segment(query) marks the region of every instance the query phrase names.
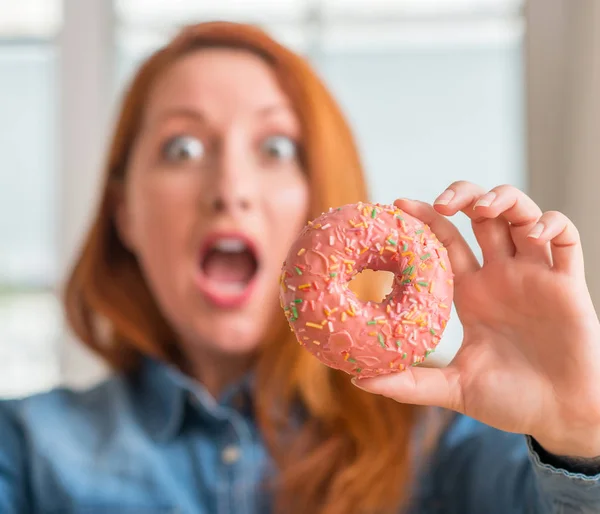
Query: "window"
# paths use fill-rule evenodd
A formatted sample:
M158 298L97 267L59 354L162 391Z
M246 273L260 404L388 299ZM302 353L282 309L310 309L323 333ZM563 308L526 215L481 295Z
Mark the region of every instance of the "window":
M97 162L106 145L103 115L112 109L113 91L119 93L141 60L171 36L184 23L220 19L256 23L285 44L306 55L335 94L357 136L374 201L387 202L401 196L431 200L451 181L461 177L488 186L505 182L525 186L522 73L522 0L224 0L205 2L194 0L91 0L84 5L76 0L0 0L0 154L3 159L0 176L0 358L3 364L0 376L0 395L18 395L50 387L74 374L81 385L96 377L86 354L66 341L59 302L54 294L65 263L61 262L84 230L81 220L89 216L100 166ZM434 359L451 355L460 341L460 329L455 316ZM75 146L63 145L66 155L58 155L60 138ZM457 224L469 235L469 223L462 218ZM83 131L82 120L96 120ZM57 105L62 89L62 111ZM84 192L82 198L73 200L74 194Z
M118 83L120 88L141 58L164 41L182 24L205 20L224 19L257 23L283 42L308 56L340 102L354 130L361 149L374 201L388 202L399 196L431 200L456 178L474 181L488 188L503 182L525 187L522 64L523 25L521 0L317 0L310 2L300 0L270 1L222 0L218 2L116 0L118 64ZM445 361L453 354L461 340L460 326L455 315L439 350L433 357ZM471 235L469 221L464 216L456 221L464 234ZM468 240L477 248L472 235Z
M57 280L56 245L57 211L56 168L56 103L57 95L56 72L57 54L52 40L60 24L60 2L53 0L0 0L0 114L0 154L2 158L0 177L0 330L0 359L2 366L0 377L0 396L27 393L54 385L58 379L57 339L60 329L60 313L53 291Z
M118 82L120 87L141 59L169 37L182 24L205 20L224 19L257 23L308 56L338 97L358 137L375 199L386 202L399 195L431 199L452 177L461 177L488 185L505 181L523 187L523 110L521 60L523 25L520 0L325 0L243 1L197 2L190 0L169 3L139 0L115 0L117 18Z

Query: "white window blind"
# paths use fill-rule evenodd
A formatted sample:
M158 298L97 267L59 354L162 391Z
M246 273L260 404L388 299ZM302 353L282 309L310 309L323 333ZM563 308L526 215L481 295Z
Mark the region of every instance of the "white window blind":
M56 284L58 186L56 173L57 165L57 52L53 41L60 27L62 17L61 2L56 0L0 0L0 336L0 395L17 395L35 391L56 384L58 377L56 346L61 320L57 301L52 291Z
M56 35L60 27L62 20L62 2L59 0L0 0L0 37L4 38L9 37L31 37L50 38Z
M222 0L218 2L117 0L119 88L125 82L142 58L164 41L182 24L217 19L257 23L282 42L307 55L340 102L355 132L364 161L373 199L387 203L400 196L432 200L454 179L467 179L489 187L503 182L525 187L524 153L522 52L523 26L521 0L325 0L272 2L268 0ZM461 330L455 315L441 349L435 356L443 362L453 354L461 340ZM467 219L459 218L457 223L476 249Z
M60 306L53 292L66 262L60 262L83 233L83 225L68 221L88 219L94 202L72 200L79 187L91 199L100 170L85 155L101 156L106 144L103 130L80 130L79 101L88 114L114 112L114 100L143 58L165 41L183 24L220 19L258 24L282 42L307 56L338 99L356 135L363 158L373 200L387 202L400 195L430 200L452 180L459 178L476 181L487 187L500 183L526 184L524 166L522 51L522 0L149 0L86 0L85 9L80 0L0 0L0 285L0 395L17 395L48 387L60 380L59 367L85 382L90 373L90 361L80 355L76 345L65 346ZM441 350L450 356L460 340L460 329L454 317ZM114 91L94 80L77 80L83 62L85 70L98 70ZM71 50L60 56L54 42L61 31L70 36L59 40ZM468 223L459 219L459 227L468 234ZM69 150L69 140L76 136L77 148ZM58 99L66 103L59 112ZM62 172L66 158L68 173Z

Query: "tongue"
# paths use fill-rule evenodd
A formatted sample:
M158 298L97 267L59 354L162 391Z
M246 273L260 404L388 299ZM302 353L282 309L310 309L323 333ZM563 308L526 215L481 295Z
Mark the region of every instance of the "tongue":
M212 251L205 257L203 268L206 275L212 280L231 283L238 282L248 282L252 277L255 271L255 264L253 258L248 252L236 253L228 253L217 251Z

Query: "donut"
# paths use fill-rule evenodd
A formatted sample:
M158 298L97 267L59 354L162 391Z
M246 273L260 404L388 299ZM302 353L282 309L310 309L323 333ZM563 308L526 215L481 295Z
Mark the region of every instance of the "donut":
M331 209L306 225L290 248L280 274L280 302L290 327L300 344L324 364L354 376L368 377L400 371L423 362L439 343L450 316L453 297L453 276L446 249L425 223L395 207L381 204L357 203ZM349 287L349 282L365 269L393 272L394 278L391 292L380 302L362 302Z

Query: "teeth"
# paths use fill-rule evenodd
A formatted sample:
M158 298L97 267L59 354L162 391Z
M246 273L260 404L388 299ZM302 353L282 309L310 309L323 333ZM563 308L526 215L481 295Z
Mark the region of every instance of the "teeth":
M234 282L230 283L219 283L217 287L220 293L229 296L235 296L243 293L247 286L247 284L239 282Z
M242 240L235 238L224 238L216 241L214 245L214 249L222 252L233 253L240 253L246 250L247 248L246 244Z

